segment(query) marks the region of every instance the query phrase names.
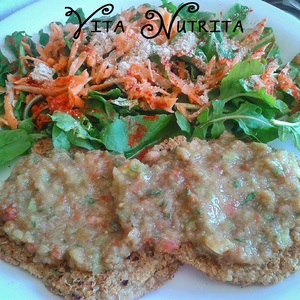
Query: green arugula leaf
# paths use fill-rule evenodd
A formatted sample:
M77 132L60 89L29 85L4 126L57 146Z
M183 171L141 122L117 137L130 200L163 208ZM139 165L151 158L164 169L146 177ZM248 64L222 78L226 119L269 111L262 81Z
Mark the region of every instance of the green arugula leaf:
M18 129L22 129L26 131L29 134L33 134L35 130L35 126L33 122L33 119L31 118L27 118L23 120L19 123L18 128Z
M56 148L63 148L69 150L71 145L79 146L90 150L94 149L90 142L94 141L101 144L101 139L91 136L81 123L68 114L59 112L55 112L50 116L54 124L52 130L53 143Z
M75 24L79 24L79 21L77 15L74 13L67 19L66 24L70 23ZM85 21L85 16L83 11L82 8L78 8L74 11L76 11L80 17L82 23L83 22Z
M49 34L45 33L42 28L38 33L39 35L39 41L40 45L45 46L47 45L50 39L50 38Z
M254 75L260 75L264 73L265 68L263 64L256 60L250 60L248 61L243 61L236 64L230 71L227 76L225 76L221 82L220 91L220 99L225 100L229 100L233 98L237 94L245 92L245 89L240 80Z
M162 115L148 116L139 115L135 116L128 116L117 119L112 123L105 126L100 134L100 138L107 149L119 153L124 153L126 157L132 157L146 147L162 139L163 137L168 136L168 128L172 128L174 132L174 126L169 127L174 120L174 116L170 115Z
M178 6L177 6L171 2L169 2L166 0L161 0L162 4L161 6L171 13L174 14L175 14L178 9Z
M226 130L226 126L230 126L232 133L233 133L241 138L249 137L263 143L267 143L277 138L284 142L290 137L291 137L296 148L300 150L300 114L299 112L292 116L287 117L286 115L280 119L276 119L271 116L267 118L263 115L262 108L254 104L247 102L242 103L238 109L234 111L226 111L225 101L220 100L212 101L212 107L205 110L198 116L197 120L199 125L194 128L193 137L197 137L201 139L217 138Z
M14 130L0 130L0 165L1 165L12 160L17 157L23 155L32 145L32 141L30 137L25 130L21 129L18 129Z
M160 56L159 55L154 53L155 54L151 54L149 58L151 62L155 63L159 71L163 76L164 78L168 78L168 75L163 64L162 65L162 60ZM172 42L174 41L173 39Z
M285 124L284 126L280 126L279 131L279 138L282 142L286 142L290 136L292 138L294 145L299 151L300 149L300 125L293 127L295 126L288 126Z
M122 91L118 88L114 88L114 89L107 91L109 92L104 93L96 92L92 92L92 95L97 95L95 96L99 95L103 97L104 99L108 100L112 99L116 99L120 97L121 97L122 93Z
M108 150L113 151L119 153L124 153L127 149L128 151L128 143L127 130L126 125L124 121L119 119L116 119L113 123L106 125L101 132L100 135L102 142Z
M276 102L275 108L281 113L280 116L280 117L287 114L291 111L288 105L283 101L279 99L277 99Z
M14 108L14 114L18 121L23 119L23 112L26 104L25 103L25 99L26 95L25 93L21 91L17 102Z
M118 116L118 114L115 109L113 105L107 101L106 97L110 98L109 95L113 95L117 97L118 97L119 93L116 89L103 95L97 92L93 92L89 93L89 102L87 103L87 107L91 108L95 108L105 113L112 121L116 119Z
M1 87L5 87L6 85L5 80L6 82L7 74L12 73L16 71L18 67L16 62L14 62L10 63L6 56L0 51L0 85Z
M188 133L189 135L191 132L191 124L189 122L180 112L176 111L175 114L176 119L177 123L181 130Z
M92 138L90 137L89 139L85 138L80 138L82 137L77 136L72 132L67 132L66 134L68 139L72 145L83 148L89 150L93 150L98 149L100 148L99 144L101 140L99 139ZM96 146L91 142L93 141L97 141Z
M160 141L165 137L169 137L172 132L174 133L177 128L179 128L175 126L175 120L174 115L163 115L145 116L141 115L133 116L128 116L121 119L126 120L128 143L129 149L125 153L125 157L131 157L133 156L145 148Z
M211 60L213 56L219 57L232 59L234 57L234 53L232 49L229 45L227 41L224 37L219 26L216 26L217 32L211 32L204 46L201 48L203 52L208 60Z
M258 105L262 104L262 103L267 105L271 107L276 107L277 103L276 99L272 96L269 93L268 95L263 87L261 90L257 91L250 91L239 93L234 94L230 97L228 97L224 100L229 101L237 97L239 98L243 97L250 98L252 102Z
M258 133L262 130L268 130L274 126L262 115L262 109L255 105L248 102L242 103L239 108L235 111L228 113L223 112L225 106L225 102L221 100L217 100L212 102L212 110L208 115L206 111L204 116L202 113L198 118L199 125L195 129L193 135L202 139L206 137L208 128L211 127L210 133L212 138L218 138L225 130L225 122L231 121L237 122L241 130L247 135L255 139L258 139ZM205 116L207 120L203 123L204 118Z
M244 21L248 15L250 10L249 7L236 3L231 7L225 15L224 18L226 20L230 20L231 22L230 26L228 27L227 32L228 36L231 38L240 34L240 31L235 29L238 21Z
M283 63L282 62L281 59L280 50L276 42L276 39L272 28L268 27L265 27L261 36L259 40L251 50L251 53L265 46L267 46L262 57L266 59L277 59L279 64Z
M224 17L225 20L231 20L232 22L240 20L242 21L245 20L249 13L249 7L236 3L228 10Z
M5 46L15 55L18 68L18 72L21 76L25 76L27 73L26 67L23 62L20 58L20 56L25 56L25 49L22 43L22 41L26 41L29 45L31 49L34 54L38 55L37 51L36 50L35 45L32 41L30 36L29 36L23 31L16 31L11 35L7 35L5 38Z
M28 37L24 31L20 31L18 32L16 31L10 35L7 35L5 38L5 46L16 56L14 57L19 57L20 51L20 46L23 39L24 38Z
M297 55L296 55L290 63L290 68L288 73L292 80L300 87L300 53Z
M4 94L0 94L0 115L3 115L5 113L4 106L4 100L5 94L3 93Z
M184 8L179 11L178 17L179 16L181 20L198 21L200 20L205 21L207 21L215 17L215 13L200 11L199 11L192 13L189 12L187 7ZM173 2L169 2L166 0L161 0L162 4L161 6L174 15L178 10L183 3L177 6L172 3Z
M279 120L272 120L271 123L278 127L278 136L281 141L285 142L290 136L294 142L294 146L299 150L300 150L300 113L298 112L294 114L294 115L282 118Z
M52 130L52 141L54 148L59 149L63 149L68 150L71 148L71 144L69 140L65 131L64 131L59 127L55 124L54 123Z
M118 114L114 109L111 104L106 101L103 97L99 96L97 97L99 98L93 98L89 99L86 103L86 108L82 111L88 116L94 118L99 122L96 123L94 122L97 127L97 129L101 130L102 129L107 125L112 123L118 118Z
M8 72L7 67L9 65L9 61L5 55L3 54L1 50L0 51L0 72L1 80L0 85L4 87L5 85L3 81L7 78L5 78L4 79L3 74Z

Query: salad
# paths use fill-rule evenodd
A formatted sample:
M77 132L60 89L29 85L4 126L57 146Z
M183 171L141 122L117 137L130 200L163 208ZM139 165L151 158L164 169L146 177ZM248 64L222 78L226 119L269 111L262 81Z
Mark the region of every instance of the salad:
M246 20L251 8L237 3L222 16L223 22L212 22L220 16L181 5L177 6L170 2L163 0L160 7L153 7L148 4L126 10L117 15L96 17L81 30L79 36L75 39L78 23L86 18L80 8L75 13L70 14L65 24L54 22L46 29L41 29L36 39L21 31L6 36L5 44L15 58L9 59L0 51L0 165L28 152L38 139L51 138L55 148L69 149L74 146L89 150L105 149L114 153L124 153L127 158L143 155L145 149L169 137L184 135L190 140L194 137L205 139L218 138L225 130L229 130L240 139L249 139L266 143L278 138L284 142L291 136L296 148L300 149L300 117L299 112L300 90L300 54L288 63L283 65L272 28L267 27L265 18L250 30L241 28L238 24ZM161 30L155 37L149 38L141 35L141 28L150 23L154 32L158 30L162 21L170 31ZM200 20L206 23L195 31L194 26ZM151 18L145 18L150 9L156 11ZM110 29L100 26L104 24L111 24Z

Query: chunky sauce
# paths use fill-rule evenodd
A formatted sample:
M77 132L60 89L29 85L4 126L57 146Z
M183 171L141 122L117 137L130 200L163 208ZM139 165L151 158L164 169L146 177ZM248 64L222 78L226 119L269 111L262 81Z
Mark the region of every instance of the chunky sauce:
M300 204L300 170L296 157L286 151L275 151L265 145L257 143L246 144L228 135L223 135L220 139L208 142L195 139L191 143L183 142L171 151L154 149L145 155L142 162L136 159L126 161L122 156L115 156L99 151L71 154L61 151L54 151L48 158L32 154L22 160L15 168L3 187L0 196L0 219L3 223L3 229L12 240L25 244L27 248L35 254L35 261L53 264L66 260L70 266L96 273L102 270L121 268L125 259L133 250L138 250L145 244L153 244L158 251L171 252L179 248L182 243L191 242L199 254L210 253L223 262L259 264L267 262L277 251L290 247L295 242L300 242L299 226Z
M146 242L153 242L158 250L168 252L178 248L182 242L192 242L199 253L212 253L222 261L227 262L258 264L265 262L279 250L292 246L291 229L296 229L293 238L299 238L300 208L300 169L295 156L285 151L274 151L267 145L256 143L246 144L224 134L219 140L208 142L195 139L190 143L184 143L171 152L164 151L150 152L144 158L148 165L136 160L128 161L120 167L114 169L114 195L118 203L118 213L122 227L127 231L133 245L139 245Z
M113 200L109 191L112 181L112 169L124 161L123 157L110 155L106 152L94 151L85 153L76 153L72 159L66 152L56 151L49 157L43 157L32 154L21 161L14 169L10 177L5 183L0 196L0 209L3 221L6 221L3 228L10 238L18 242L26 243L28 249L35 253L35 261L54 264L64 259L68 260L70 265L80 269L98 272L102 269L107 269L121 265L122 260L119 256L127 257L131 252L124 246L119 246L122 233L115 211ZM117 254L112 250L117 248Z

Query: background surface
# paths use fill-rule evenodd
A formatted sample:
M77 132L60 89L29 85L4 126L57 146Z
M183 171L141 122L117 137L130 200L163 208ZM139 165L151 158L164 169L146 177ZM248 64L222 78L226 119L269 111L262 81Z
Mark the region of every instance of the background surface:
M33 3L39 1L37 0L0 0L0 21L8 16L13 13Z

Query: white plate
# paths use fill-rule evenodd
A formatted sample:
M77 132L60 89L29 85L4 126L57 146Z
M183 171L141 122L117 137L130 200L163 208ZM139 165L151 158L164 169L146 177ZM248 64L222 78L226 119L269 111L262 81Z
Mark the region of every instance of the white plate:
M210 280L200 273L189 267L184 266L179 270L174 279L165 284L162 288L143 297L143 300L163 299L182 300L204 299L209 300L232 300L239 299L248 300L252 299L277 300L287 299L292 300L300 299L300 271L276 285L264 287L258 286L244 288L216 282ZM102 0L74 0L70 1L64 0L42 0L14 14L0 22L0 39L16 30L24 30L29 34L33 34L52 21L65 21L65 6L70 6L74 8L81 7L87 16L102 5L112 2L115 6L114 12L141 4L147 0L132 1L128 4L117 4L121 1L115 1L106 2ZM273 27L279 44L284 62L292 59L300 50L300 22L295 18L261 1L255 0L217 0L213 1L197 0L202 10L220 12L224 12L236 2L249 6L253 9L250 19L252 26L264 17L268 18L267 25ZM50 293L39 280L35 279L26 272L0 261L0 299L7 300L36 300L45 299L52 300L61 298ZM276 142L271 145L295 151L299 157L299 151L295 150L291 143L283 143ZM9 173L10 167L0 169L0 184ZM160 4L159 0L153 0L150 4ZM174 0L175 5L186 1Z

